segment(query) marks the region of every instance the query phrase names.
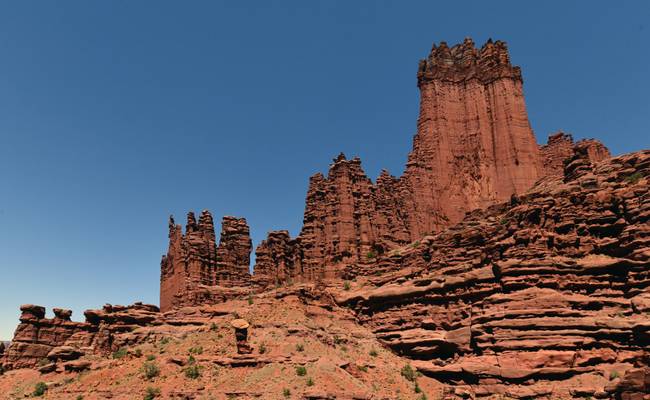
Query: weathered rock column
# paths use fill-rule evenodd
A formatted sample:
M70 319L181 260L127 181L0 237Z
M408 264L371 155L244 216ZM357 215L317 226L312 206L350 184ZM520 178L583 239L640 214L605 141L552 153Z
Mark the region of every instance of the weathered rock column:
M246 320L240 319L236 319L231 322L231 324L235 330L235 334L237 349L238 354L251 354L252 350L247 341L248 329L250 325Z

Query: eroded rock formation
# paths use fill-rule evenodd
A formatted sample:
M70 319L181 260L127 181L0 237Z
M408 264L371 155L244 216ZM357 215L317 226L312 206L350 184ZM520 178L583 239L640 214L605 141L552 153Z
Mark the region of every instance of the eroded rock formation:
M339 296L339 303L355 308L362 322L372 327L379 338L396 352L414 359L419 371L444 382L469 385L477 395L502 394L518 398L548 396L564 387L583 397L611 398L628 390L619 384L624 374L637 382L633 393L644 389L650 341L650 319L646 310L650 296L650 150L593 163L593 144L586 141L577 144L573 156L565 163L563 175L542 181L525 195L515 197L509 202L474 212L457 225L402 250L403 255L381 258L385 265L382 276L370 278L359 275L364 287Z
M245 219L226 216L222 219L220 241L217 247L213 219L209 211L203 210L197 223L193 212L188 213L185 234L183 234L181 226L176 224L172 216L169 221L169 246L167 255L163 256L161 263L161 283L160 302L162 311L166 311L175 306L190 304L199 304L203 301L219 301L223 293L213 287L235 287L249 284L250 278L249 268L252 245L249 229Z
M85 310L86 322L71 321L71 310L54 308L54 318L45 318L45 307L28 304L21 306L20 323L15 332L14 337L2 360L5 369L41 367L46 371L55 369L55 362L74 360L85 354L107 354L137 339L128 337L129 332L140 326L154 324L159 316L159 310L157 306L136 303L130 306L106 305L102 310Z

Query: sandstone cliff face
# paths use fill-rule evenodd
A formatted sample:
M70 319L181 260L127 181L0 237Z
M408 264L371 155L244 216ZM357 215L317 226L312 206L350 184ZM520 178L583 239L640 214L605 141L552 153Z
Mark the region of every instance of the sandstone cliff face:
M650 150L593 163L593 143L586 141L577 144L573 156L565 163L563 175L542 181L528 193L486 210L477 210L456 226L379 259L381 276L372 277L365 271L350 269L351 278L357 271L358 289L339 295L339 303L355 308L361 321L371 327L381 340L397 352L412 358L419 372L454 385L466 385L477 395L502 394L517 398L551 396L565 389L578 397L612 398L616 391L622 392L620 377L648 366L650 277ZM642 379L637 391L645 387Z
M160 302L162 311L166 311L175 306L189 303L194 304L205 296L191 293L202 286L236 286L248 284L250 277L249 268L252 245L249 229L245 219L226 216L222 221L222 230L219 244L217 247L212 215L204 209L197 223L193 212L188 213L185 235L180 225L176 225L172 216L169 222L169 247L167 255L163 256L161 263L161 293Z

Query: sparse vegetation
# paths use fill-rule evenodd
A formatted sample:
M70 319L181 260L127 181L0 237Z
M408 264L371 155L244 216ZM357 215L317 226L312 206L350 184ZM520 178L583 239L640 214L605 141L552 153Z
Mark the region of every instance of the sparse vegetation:
M348 281L344 281L343 287L345 291L349 291L351 288L351 283Z
M156 398L161 395L160 389L152 387L147 387L144 398L144 400L152 400Z
M619 375L617 371L611 371L609 377L610 380L617 379L615 378L619 377Z
M46 384L43 382L40 382L36 383L33 393L34 398L35 397L39 397L44 395L48 388Z
M214 322L212 322L210 326L210 330L212 331L216 331L218 328L217 324Z
M415 383L414 389L415 393L422 393L422 391L417 381Z
M199 365L193 363L187 367L186 367L184 371L186 378L191 379L198 379L201 375L201 370Z
M267 349L265 344L263 343L261 343L258 350L260 354L262 354L266 353Z
M142 368L142 372L146 379L150 380L160 375L160 370L156 363L149 361L148 361L144 363Z
M142 356L142 350L138 348L134 351L134 355L139 358Z
M370 356L373 357L377 357L378 355L378 353L375 348L372 348L369 353Z
M298 344L296 344L296 351L301 352L305 351L304 350L304 344L300 343Z
M253 297L254 296L250 295L248 296L248 300L247 300L249 305L252 305L254 302Z
M149 355L147 355L146 360L149 361L154 361L156 359L155 355L151 354Z
M417 377L416 372L410 365L411 364L406 364L401 370L400 372L403 377L409 381L414 382L416 382L415 381Z
M636 172L626 177L625 180L627 183L636 184L643 176L641 172Z
M358 370L359 370L363 372L367 372L368 370L368 366L366 365L357 365Z
M376 253L373 251L369 251L366 256L367 256L368 261L369 260L371 260L376 258Z
M127 349L123 347L112 353L113 360L114 359L120 359L125 357L128 353Z
M284 388L283 391L283 396L288 398L291 394L291 392L288 388Z
M411 246L413 248L415 248L419 246L420 245L420 241L416 241L412 243Z
M312 378L310 377L309 377L306 383L307 386L313 386L314 384L314 382Z
M171 338L167 337L165 337L160 340L160 345L167 345L171 340Z
M198 346L196 347L192 347L188 349L188 352L191 354L202 354L203 352L203 348L202 346Z
M84 398L84 396L82 395L78 395L76 398L76 400L83 400Z
M306 367L302 366L298 366L295 368L297 376L304 376L307 374L307 370Z

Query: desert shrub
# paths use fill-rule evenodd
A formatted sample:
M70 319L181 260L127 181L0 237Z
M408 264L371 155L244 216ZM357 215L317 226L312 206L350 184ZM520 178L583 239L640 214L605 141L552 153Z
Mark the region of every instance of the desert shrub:
M46 384L43 382L37 382L34 388L33 395L35 397L39 397L44 395L48 388Z
M201 346L196 346L198 347L193 347L187 350L191 354L202 354L203 352L203 347Z
M212 322L210 326L210 330L212 331L216 331L218 328L217 324L213 322Z
M252 305L254 302L253 297L254 296L250 295L248 296L248 300L247 300L249 305Z
M609 376L610 380L616 379L619 375L617 371L611 371Z
M305 376L307 373L307 371L305 367L303 366L298 366L295 368L297 376Z
M142 350L138 348L138 349L135 350L134 355L139 358L140 357L142 356Z
M376 253L373 251L369 251L367 254L367 259L371 260L376 258Z
M310 377L309 377L306 383L307 386L313 386L314 384L314 382L312 378Z
M284 388L283 391L283 396L288 398L291 394L291 392L288 388Z
M417 378L415 370L409 365L411 364L407 364L402 368L400 372L403 377L408 380L412 382L414 382Z
M344 281L344 285L343 287L345 291L349 291L351 289L351 285L349 281Z
M186 378L191 379L198 379L201 375L200 366L195 364L192 364L187 367L186 367L184 371Z
M636 172L630 175L625 178L625 181L632 184L636 184L643 176L640 172Z
M417 381L415 383L414 389L415 393L422 393L422 391Z
M258 350L259 350L259 353L262 354L266 353L267 348L266 347L264 343L261 343Z
M76 398L76 400L83 400L84 398L84 396L82 395L78 395Z
M120 359L124 357L128 354L128 352L126 348L122 347L114 352L112 354L113 359Z
M304 350L304 344L300 343L298 344L296 344L296 350L299 352L303 352Z
M369 353L370 356L373 357L377 357L378 355L378 353L375 348L372 348Z
M156 363L148 361L144 363L142 368L142 372L146 379L150 380L160 375L160 370Z
M149 355L147 355L146 360L149 361L154 361L156 359L155 355L151 354Z
M144 400L152 400L160 396L160 389L152 387L147 387L145 393Z
M163 345L165 345L169 343L171 340L172 339L168 337L164 337L160 340L160 344Z
M363 372L367 372L368 370L368 366L364 365L357 365L358 370L362 371Z

